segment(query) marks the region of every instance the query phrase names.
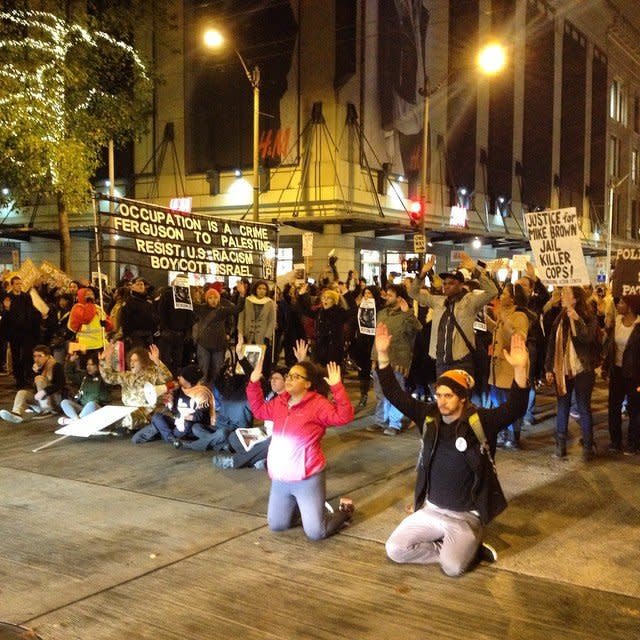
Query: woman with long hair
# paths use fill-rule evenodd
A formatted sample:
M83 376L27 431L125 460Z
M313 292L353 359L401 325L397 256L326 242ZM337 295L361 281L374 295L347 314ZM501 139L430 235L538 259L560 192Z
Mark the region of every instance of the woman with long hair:
M512 335L517 334L526 340L529 326L529 318L523 310L527 304L527 297L522 285L506 283L501 293L497 313L497 322L493 331L489 377L490 390L492 406L500 406L506 402L513 383L514 375L513 367L505 357L505 351L509 351ZM522 418L518 418L514 423L498 434L498 442L507 449L515 450L519 448Z
M599 363L601 347L598 340L597 320L583 288L578 286L564 286L561 293L561 311L549 331L545 365L547 384L555 383L557 396L556 441L555 456L561 458L566 457L566 448L569 416L571 405L571 395L575 391L576 400L582 432L583 461L591 461L594 456L593 427L591 407L591 397L595 381L595 369Z
M640 320L638 315L640 304L636 297L623 297L617 301L615 318L606 342L608 346L605 361L602 366L602 377L609 380L609 402L608 409L610 441L609 452L616 453L623 453L622 414L623 403L626 397L629 417L627 447L624 451L629 455L640 452L640 393L637 389L640 385Z
M341 379L339 364L332 362L328 363L325 381L330 387L333 397L333 403L317 391L322 381L314 364L305 361L294 364L285 377L285 391L267 402L261 385L262 357L251 374L246 395L255 418L273 421L272 440L268 451L267 468L272 481L268 507L268 525L272 531L288 530L293 524L297 506L305 533L311 540L320 540L337 532L352 517L353 505L349 499L342 498L338 512L330 513L325 509L326 491L325 467L326 461L320 442L328 427L345 425L353 419L354 411Z

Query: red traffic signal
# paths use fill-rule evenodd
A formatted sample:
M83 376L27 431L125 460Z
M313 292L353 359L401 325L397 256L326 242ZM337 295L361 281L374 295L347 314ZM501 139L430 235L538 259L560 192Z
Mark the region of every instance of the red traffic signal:
M424 216L424 208L422 200L411 200L409 204L408 211L409 219L412 226L421 226Z

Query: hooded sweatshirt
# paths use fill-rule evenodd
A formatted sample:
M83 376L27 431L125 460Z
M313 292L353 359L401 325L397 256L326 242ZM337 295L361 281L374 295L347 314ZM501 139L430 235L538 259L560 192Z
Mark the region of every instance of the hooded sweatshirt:
M105 321L105 327L106 331L110 331L112 327L109 318L105 313L93 300L94 292L87 288L79 288L77 295L78 301L72 308L69 317L68 328L76 334L76 338L83 351L103 348L104 344L103 329L102 331L101 321ZM90 298L89 302L86 297Z

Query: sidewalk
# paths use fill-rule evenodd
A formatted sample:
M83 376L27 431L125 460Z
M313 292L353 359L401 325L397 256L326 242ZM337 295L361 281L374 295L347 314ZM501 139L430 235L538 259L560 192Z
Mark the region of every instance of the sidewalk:
M549 418L525 433L523 451L497 453L498 470L511 506L488 528L486 538L498 549L499 563L482 567L458 579L446 578L437 567L397 566L385 557L384 542L411 503L418 442L415 428L393 439L365 431L373 405L372 394L368 408L348 427L329 430L323 444L328 460L328 494L335 507L339 495L351 495L358 508L353 524L331 539L315 543L308 541L300 528L276 535L267 529L265 517L269 484L266 473L248 469L223 471L212 466L210 455L178 450L158 442L135 447L128 441L108 436L86 440L70 438L36 454L31 450L55 438L53 419L18 425L0 424L0 521L0 621L30 626L45 640L91 639L96 640L252 638L288 639L563 638L636 638L640 629L640 490L640 457L599 457L589 466L580 461L577 424L569 426L573 438L568 461L553 460L553 422ZM599 388L595 394L597 442L606 451L606 393ZM13 394L5 377L0 380L0 406L7 407ZM357 384L349 379L348 389L357 402Z

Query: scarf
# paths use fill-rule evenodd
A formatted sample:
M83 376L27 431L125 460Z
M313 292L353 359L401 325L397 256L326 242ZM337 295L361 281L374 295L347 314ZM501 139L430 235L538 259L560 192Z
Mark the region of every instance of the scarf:
M575 328L573 323L564 312L556 330L556 338L553 365L553 371L555 378L557 395L562 396L567 394L566 381L567 376L574 377L583 370L582 366L575 350L571 336L575 335Z
M182 392L196 403L196 409L209 408L210 422L212 426L216 424L215 401L212 391L204 385L198 384L188 389L183 387Z

